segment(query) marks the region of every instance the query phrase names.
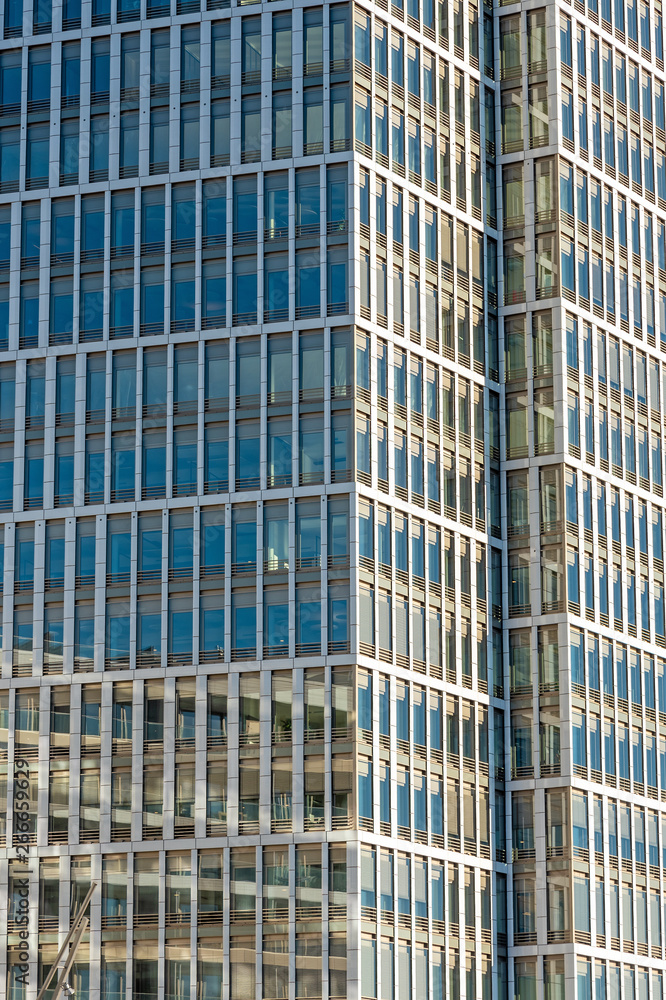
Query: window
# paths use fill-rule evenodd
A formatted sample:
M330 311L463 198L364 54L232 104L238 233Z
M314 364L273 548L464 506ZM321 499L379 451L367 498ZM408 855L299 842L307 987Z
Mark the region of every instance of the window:
M264 322L272 322L288 319L289 313L289 283L288 260L287 255L281 253L277 254L266 254L264 258Z
M163 97L169 93L170 64L170 40L168 31L153 31L151 35L150 70L151 96L156 97Z
M241 162L256 162L260 159L261 151L261 98L248 97L241 100Z
M138 94L140 71L139 34L122 34L121 39L121 57L120 61L121 93L125 99L138 99Z
M546 24L544 11L528 12L527 19L528 63L530 72L544 72L547 67ZM584 63L581 71L579 63L579 72L584 73ZM520 47L517 52L520 53Z
M330 42L331 60L330 71L334 73L347 71L349 67L349 60L348 55L350 48L348 13L348 8L344 5L336 5L330 8Z
M372 143L371 132L371 117L370 94L364 89L357 87L355 93L355 137L357 145L365 155L370 155Z
M48 126L40 125L32 125L27 129L26 174L26 183L29 188L45 187L48 183L49 169L49 139Z
M330 134L331 152L343 151L349 148L349 88L345 86L332 86L330 93Z
M18 189L19 173L20 133L18 129L12 128L2 128L0 132L0 191L13 191Z
M273 80L291 79L292 64L291 45L291 15L273 15L273 41L272 70Z
M233 319L234 325L242 325L255 323L257 314L257 287L256 258L238 258L234 261L233 276Z
M549 140L549 114L547 86L543 85L529 87L529 112L530 144L533 149L547 144ZM573 115L573 107L570 114Z
M345 248L327 250L327 307L328 315L337 315L346 313L348 309L348 303L347 252Z
M120 143L119 156L121 177L137 176L138 171L139 147L139 121L138 114L134 112L122 112L120 119ZM151 118L151 149L154 149L152 131L152 115Z
M217 179L213 183L203 184L203 247L224 245L226 242L227 210L226 185Z
M318 87L307 87L304 92L303 103L303 112L304 118L303 127L304 131L303 146L304 155L320 155L323 151L323 90Z
M299 251L296 255L296 318L319 315L320 310L320 272L318 254L315 260L311 251Z
M521 225L524 217L523 178L523 164L503 167L503 193L505 217L507 225L510 229L514 225Z
M212 88L228 86L229 82L230 52L230 25L228 21L214 21L212 28L211 42L212 68Z
M61 81L61 99L63 107L78 107L80 91L80 70L81 56L79 43L63 45L62 52Z
M257 220L257 207L256 176L235 178L233 196L233 227L236 244L243 243L256 242Z
M198 104L189 104L181 106L180 127L180 170L198 169L199 159L198 153L200 128L199 129L200 112Z
M324 439L322 418L316 416L312 417L300 417L300 480L301 484L319 483L323 482L324 474Z
M199 26L183 27L181 34L181 93L194 93L199 91L200 67L200 49Z
M305 76L321 76L323 72L323 25L321 8L306 8L303 17L304 49L304 70Z
M257 489L259 485L259 451L260 441L259 426L256 421L239 421L236 427L236 488L240 490L247 489Z
M51 75L50 48L46 47L30 48L28 58L28 111L41 111L48 110L50 103Z
M519 16L503 17L500 22L500 55L501 79L506 80L521 76L521 29Z
M110 83L110 51L108 39L98 39L92 41L91 54L91 106L108 100L108 95ZM125 35L123 41L129 37Z
M290 94L275 94L273 98L272 121L273 158L277 159L291 156L292 146L292 111Z
M503 152L513 152L522 150L523 146L522 121L522 95L520 91L510 91L502 94L502 144Z
M261 76L261 23L259 18L244 18L242 22L241 52L242 83L258 83Z

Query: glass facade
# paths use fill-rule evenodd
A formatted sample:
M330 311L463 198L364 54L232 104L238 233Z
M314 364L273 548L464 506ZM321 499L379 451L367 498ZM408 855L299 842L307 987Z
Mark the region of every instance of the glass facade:
M0 15L0 913L0 992L13 1000L34 1000L92 880L90 922L68 981L81 1000L555 1000L664 1000L666 845L666 644L662 421L666 383L666 140L662 0L550 0L546 3L404 0L315 5L245 0L6 0Z

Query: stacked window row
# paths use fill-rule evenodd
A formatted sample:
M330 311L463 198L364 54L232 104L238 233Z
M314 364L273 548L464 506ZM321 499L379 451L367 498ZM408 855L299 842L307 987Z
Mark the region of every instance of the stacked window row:
M601 171L603 162L607 176L618 180L625 187L631 187L635 194L646 196L649 201L655 202L655 160L654 127L657 131L656 153L658 169L666 170L666 149L664 139L664 85L645 64L650 62L650 20L643 21L647 30L641 67L626 54L626 49L613 45L610 26L601 38L566 15L560 15L560 31L562 140L566 148L574 153L575 131L575 102L578 110L578 147L580 155L586 159L590 156L589 142L591 137L593 164ZM655 27L655 48L663 70L663 27L661 13ZM574 96L574 47L576 52L577 102ZM589 77L591 100L588 106L587 82ZM630 34L629 50L637 51ZM621 29L615 40L625 42Z
M571 457L580 458L584 450L587 463L594 465L598 457L601 471L622 479L623 474L629 484L661 495L663 488L663 463L661 425L661 407L664 373L658 359L588 323L581 323L568 312L564 318L566 377L566 446ZM532 317L532 338L529 346L524 316L511 316L504 319L507 441L508 457L516 458L527 453L527 412L529 396L525 386L528 367L539 381L533 391L535 414L535 454L546 454L555 450L554 424L538 406L540 387L546 385L551 396L553 365L552 328L543 315L534 313Z
M626 628L630 637L636 637L639 627L644 641L650 641L652 630L657 645L664 646L662 514L658 508L653 506L649 523L647 505L626 492L622 500L619 490L597 481L595 505L593 481L587 476L582 477L582 504L578 501L578 474L566 470L565 487L569 494L568 513L577 515L581 510L583 525L583 545L577 537L577 522L567 520L566 588L569 610L594 622L598 611L600 623L607 627L611 620L616 631L622 632ZM559 579L552 582L560 600L564 599L564 580L560 565ZM650 585L648 551L650 535L652 539L652 580ZM593 544L594 538L592 526L596 523L598 529L596 558ZM639 553L637 564L635 547L637 538ZM607 532L611 535L612 555ZM639 528L635 533L636 514Z
M355 150L370 159L372 155L378 163L419 186L425 182L425 190L450 202L452 198L452 184L457 207L482 221L482 200L481 109L485 113L487 137L485 152L493 161L491 176L487 182L487 194L494 185L494 117L495 91L440 59L438 68L437 53L396 29L356 8L354 14L355 87L354 98ZM463 5L455 5L455 53L462 59L463 35L468 34L470 48L476 51L470 65L478 69L479 32L478 9L470 5L468 25L457 24ZM490 226L496 226L495 194L493 190L486 212ZM488 18L486 44L490 47L484 59L492 61L492 21ZM451 109L455 115L455 137L451 137ZM451 83L454 88L453 101L450 94Z
M370 471L369 418L359 415L358 434L354 437L353 389L354 351L349 330L301 333L295 358L293 333L268 339L219 340L110 354L80 354L75 358L32 360L18 367L25 377L16 390L14 365L0 366L1 460L4 471L0 508L7 510L115 502L227 492L345 482ZM369 373L369 340L363 336L365 375ZM14 424L14 407L18 404L25 416ZM85 439L77 428L85 426Z
M578 455L576 448L582 449L584 440L587 463L595 463L597 454L602 472L608 472L610 464L614 477L625 477L629 484L639 486L661 497L663 489L661 410L664 388L664 368L658 360L635 347L597 329L595 367L593 331L589 324L583 324L580 332L576 321L567 314L566 328L567 344L567 368L569 379L568 408L568 441L570 454ZM585 390L584 407L578 401L582 395L572 377L574 368L579 371L582 366ZM580 366L578 360L581 355L584 363ZM598 408L595 414L595 400Z
M598 613L600 623L607 628L611 622L620 633L626 628L630 637L636 637L639 627L643 640L649 642L652 635L659 646L664 643L663 511L653 503L649 509L647 503L601 481L564 468L564 503L562 499L562 482L557 470L541 471L541 564L543 612L562 610L566 601L570 613L595 621ZM516 472L508 477L507 483L511 496L511 531L518 536L525 533L527 477ZM566 533L566 553L562 546L564 529ZM582 539L578 531L582 523Z
M437 677L456 683L460 664L460 684L488 691L487 614L487 547L483 544L447 531L413 517L409 519L399 511L362 501L359 505L360 626L359 638L361 654L392 663L407 668ZM460 620L456 621L457 607L460 611Z
M408 1000L414 989L427 990L438 1000L458 996L463 980L469 997L490 998L492 993L491 918L496 917L498 939L506 937L506 876L496 874L494 908L491 904L493 878L490 872L418 858L391 851L361 848L361 987L363 996L385 1000ZM394 926L396 914L400 934L396 940ZM506 980L500 990L500 996L506 998ZM500 960L500 969L506 970L506 958ZM415 931L410 934L413 920Z
M555 235L538 235L536 245L535 295L540 299L557 295L560 289L564 297L628 332L631 324L638 340L646 337L650 346L655 346L657 333L664 339L664 303L666 292L655 279L655 264L658 263L660 278L666 266L666 227L649 212L562 158L541 158L535 161L534 202L534 219L541 233L553 225L559 208L560 235L559 244ZM504 262L505 304L524 301L526 290L524 240L526 183L523 163L504 165L502 175L505 222Z
M81 0L67 0L61 7L53 7L52 0L40 0L32 5L24 5L15 0L9 0L4 6L4 38L16 38L24 35L24 8L32 28L25 31L26 36L50 33L54 30L66 32L89 27L182 15L201 10L200 0L177 0L173 12L170 0L147 0L145 8L139 0L93 0L92 5L81 4ZM400 0L391 6L391 16L402 23L407 15L409 27L415 31L422 31L426 38L434 42L437 28L441 45L449 49L449 29L452 25L457 56L462 60L467 47L470 64L477 70L479 65L479 34L478 11L470 12L467 46L465 42L465 16L462 3L456 2L453 6L453 17L451 26L447 5L434 5L431 0L409 0L406 10L404 0ZM230 0L206 0L205 10L209 12L250 5L246 3L232 4ZM485 14L484 29L486 60L492 60L493 47L488 44L488 37L492 38L492 18ZM486 71L492 78L492 66L486 65Z
M524 116L523 79L527 76L523 68L523 39L526 40L527 67L530 81L527 91L528 148L533 149L548 145L550 141L549 128L549 96L547 79L548 61L547 28L546 9L528 11L525 22L519 13L501 18L499 23L500 77L502 84L500 97L501 115L501 147L504 155L524 151Z
M360 671L358 681L357 723L358 727L358 825L364 830L375 833L375 819L379 819L379 833L473 855L490 858L489 756L488 707L451 696L445 698L440 691L396 680L395 687L388 677ZM391 745L393 728L397 743Z
M539 472L540 566L533 566L527 542L529 535L529 473L521 471L507 473L508 533L513 540L509 552L509 615L514 618L531 612L532 598L530 586L531 573L541 574L541 614L562 612L567 607L571 614L582 615L607 627L611 624L622 633L627 625L629 636L635 638L640 627L643 639L649 642L653 633L657 645L664 645L663 511L617 489L567 467L544 467Z
M525 332L526 316L522 314L504 316L505 367L506 388L505 397L505 443L507 460L524 459L530 455L530 441L535 457L555 452L555 399L553 385L553 319L551 310L531 313L532 335L532 352L534 379L527 379L528 361ZM490 417L491 447L499 454L499 430L498 423L499 400L492 392L489 397L491 413ZM498 501L494 501L495 518L499 509Z
M6 585L13 598L13 627L11 601L5 601L5 635L13 635L9 667L14 676L29 676L36 670L57 673L243 659L347 653L350 645L349 568L349 502L345 495L323 498L319 496L263 505L207 506L197 510L149 511L123 516L63 522L7 526L3 543Z
M54 844L138 839L191 838L204 828L208 836L342 829L357 826L373 833L376 819L380 833L490 859L488 707L418 685L361 672L358 678L358 701L354 708L353 670L344 667L290 672L223 674L131 683L51 687L41 696L33 690L6 691L0 700L4 757L8 756L8 717L16 720L12 732L13 758L26 773L25 814L20 830L9 822L12 803L7 804L7 766L3 768L2 836L5 841ZM42 782L36 760L46 737L50 762L44 807L39 805ZM504 797L498 796L497 838L504 853ZM359 755L356 765L356 795L351 741L357 738ZM162 754L168 744L175 748L175 761L165 762ZM238 699L238 722L227 707ZM133 758L144 780L132 778ZM292 703L293 683L299 697Z
M573 701L573 769L580 776L627 790L636 793L655 799L666 786L666 741L662 728L666 705L666 665L663 660L589 633L572 630L570 639ZM586 708L586 683L589 694ZM655 723L659 712L660 727Z
M510 777L514 780L533 778L538 773L542 778L562 774L562 722L560 704L560 660L557 627L539 626L536 637L537 697L534 693L532 638L529 630L512 629L509 634L509 657L510 711L506 720L509 725L505 734L505 711L495 708L494 724L495 742L495 776L497 781L503 781L505 774L505 743L509 750ZM496 807L503 816L502 802L496 802ZM497 849L504 851L503 837ZM499 816L497 822L501 828L503 821Z
M487 372L496 381L498 368L497 319L494 311L497 304L497 244L471 226L406 193L393 182L387 196L387 181L381 176L371 174L361 169L359 197L361 232L359 271L360 315L384 328L391 326L395 335L402 338L408 329L411 343L422 344L425 331L425 345L468 368L473 363L474 370L481 375ZM488 346L486 355L486 319L484 315L484 295L490 309L487 319Z
M656 726L656 710L662 721L666 716L666 664L660 659L595 634L572 629L570 633L570 661L572 697L572 718L571 767L577 776L616 787L655 799L659 798L659 786L666 787L666 744L662 727ZM511 766L514 778L532 776L538 756L542 775L560 773L561 726L559 700L559 659L556 629L540 627L538 631L538 677L533 676L530 631L512 628L509 640L509 675L511 698ZM538 721L533 706L534 680L538 683L539 701ZM586 704L586 680L589 692Z
M189 14L201 11L201 0L177 0L173 11L170 0L149 0L143 5L140 0L94 0L89 4L76 0L68 0L61 6L53 5L52 0L37 0L33 3L22 4L16 0L9 0L4 5L4 39L58 32L78 31L82 25L86 28L105 25ZM214 11L229 9L232 5L230 0L207 0L203 10ZM240 2L232 6L248 6ZM418 3L415 11L418 18ZM259 0L249 0L251 4ZM27 18L24 26L24 14Z
M603 318L605 307L608 321L615 324L619 312L619 324L626 333L629 329L630 310L633 314L634 333L640 338L644 329L654 347L655 324L663 326L661 312L655 317L654 268L657 261L661 277L666 261L666 231L663 223L648 211L579 168L559 158L559 205L563 223L561 267L563 294L573 300L577 291L581 305L588 309L591 300L594 314ZM539 161L542 183L537 193L539 213L546 210L544 206L556 200L552 161ZM641 260L645 263L645 293L641 291ZM606 265L602 260L602 242L606 252ZM615 262L618 257L617 286L615 279ZM608 300L603 297L605 283ZM663 293L658 289L659 303ZM628 264L631 250L631 270Z
M643 60L650 62L654 56L658 70L663 71L663 20L661 3L657 0L651 4L649 0L628 0L625 7L625 0L603 0L600 10L596 0L588 4L588 15L594 24L599 24L599 14L601 14L602 30L609 34L614 27L616 39L629 47L633 52L638 53L639 41Z
M7 765L3 765L2 834L5 843L59 844L161 839L347 829L356 826L353 744L354 734L354 669L346 667L326 671L323 667L297 671L227 673L98 685L63 686L3 693L0 703L5 761L13 743L13 760L25 773L20 830L11 813L18 789L9 781L11 800L7 805ZM44 742L50 763L43 777L38 759ZM9 717L16 723L8 730Z
M659 497L663 489L663 456L660 407L663 375L657 359L605 332L587 323L580 323L567 312L563 332L566 344L565 429L567 450L572 457L579 458L584 450L588 464L594 464L598 457L601 470L620 478L624 475L630 485L653 490ZM506 316L504 322L505 346L507 458L527 457L529 397L533 398L535 454L548 454L556 450L552 381L553 371L553 346L550 314L533 313L531 345L526 336L525 316ZM529 394L527 382L528 366L538 381Z
M322 311L335 315L349 311L347 230L348 196L346 164L328 168L323 188L320 168L237 177L227 185L225 178L164 188L156 187L58 200L49 203L27 202L12 209L0 209L0 278L0 344L6 349L89 342L230 326L319 316ZM321 218L328 218L329 239L320 247ZM10 261L17 274L16 287L9 275ZM265 250L258 270L257 245ZM263 233L256 228L263 215L266 228Z
M640 340L647 336L648 345L654 347L658 332L661 343L666 341L665 321L666 289L662 280L655 288L655 259L662 279L666 260L666 227L658 219L655 227L653 215L627 200L585 173L560 160L559 176L560 186L559 204L563 223L561 239L561 279L563 296L589 310L591 303L594 314L628 333L631 325L635 336ZM655 230L658 250L654 254ZM591 242L588 236L588 224L591 230ZM613 242L617 232L617 247ZM588 207L588 179L590 196Z
M102 936L100 969L90 963L87 944L81 949L72 979L83 998L99 988L103 1000L123 1000L130 985L137 993L155 993L162 974L169 997L186 1000L195 975L200 998L219 995L225 983L233 1000L260 986L262 997L286 1000L291 995L346 997L346 918L349 901L346 870L353 860L344 846L329 846L323 858L320 846L276 846L198 852L194 862L190 854L143 852L127 855L104 854L100 860L74 856L69 864L58 858L42 859L30 889L39 905L39 926L42 933L58 927L60 902L74 912L86 893L92 875L102 882L94 897ZM470 995L491 996L491 874L393 851L362 849L360 860L360 898L364 932L360 954L364 996L407 1000L415 983L427 983L439 1000L455 996L463 975ZM19 865L10 865L8 876L9 921L8 978L12 1000L23 1000L24 994L12 981L19 963L13 915L19 914L23 873ZM495 904L499 935L506 939L506 882L498 875ZM55 957L55 945L40 942L40 982ZM477 927L480 933L479 958L474 958L464 945L475 942ZM229 959L222 958L222 929L230 935ZM259 933L262 958L257 975L255 934ZM500 997L506 998L506 962L504 958ZM194 955L189 951L192 926L198 941ZM396 942L393 925L397 915L401 939ZM321 919L328 917L328 933L322 936ZM158 944L166 945L163 959L156 958ZM295 913L296 925L286 925L289 913ZM290 973L289 955L295 953L295 969ZM429 913L432 917L433 937L428 940ZM135 928L127 936L123 927L129 922ZM162 915L167 932L157 928ZM381 927L371 933L380 913ZM474 993L479 975L481 992ZM254 927L260 913L261 927Z
M520 863L520 876L514 876L514 944L537 943L538 918L546 915L544 943L570 942L661 959L663 955L665 904L661 889L662 859L660 852L660 827L662 850L666 828L662 815L627 803L575 791L548 789L545 793L546 831L545 843L535 836L535 793L528 791L512 793L512 852L514 860ZM546 893L537 894L535 887L535 863L545 849ZM562 867L562 860L575 862L573 872Z
M231 848L182 853L144 851L131 854L111 854L40 859L30 883L29 898L38 914L39 947L35 957L41 983L57 955L52 932L58 930L64 909L74 914L85 897L93 877L99 882L93 896L93 926L101 939L101 961L94 961L88 941L80 947L69 981L84 1000L96 995L105 1000L124 1000L130 991L141 996L157 996L159 982L172 1000L189 1000L191 984L196 983L199 1000L221 995L228 988L230 998L240 1000L258 986L264 998L287 1000L290 996L343 997L347 996L346 919L348 903L347 868L354 860L344 845L325 847L318 845L277 845L265 848ZM8 872L7 996L15 1000L26 998L19 976L19 918L26 880L22 865L10 861ZM223 938L229 936L228 957L224 957ZM322 936L322 919L328 920L328 932ZM263 955L257 976L256 951ZM290 954L296 957L290 973Z
M664 987L663 972L638 966L581 958L577 958L575 968L576 995L582 1000L603 1000L620 996L623 987L625 997L635 1000L662 1000ZM515 1000L532 1000L536 995L539 964L535 959L514 960ZM542 971L544 987L553 1000L566 1000L565 959L556 956L543 959Z
M567 468L561 474L542 470L540 512L542 549L542 598L553 610L568 601L569 611L594 621L597 613L605 626L612 616L615 628L635 636L642 625L642 637L648 642L654 625L657 643L663 642L661 510L632 494ZM578 322L567 313L565 324L567 379L566 430L569 455L580 459L583 447L589 464L598 456L601 471L625 478L629 484L660 496L663 489L661 418L662 374L658 360L604 332ZM529 366L541 383L552 370L551 336L533 315L532 356L527 355L524 318L505 319L507 390L507 455L517 458L527 451L528 392L518 390L517 382L524 380ZM526 473L514 472L507 479L508 534L514 538L529 533ZM537 416L538 392L534 387L536 454L555 450L553 410L547 422ZM566 521L567 552L553 557ZM653 550L653 594L649 583L648 552ZM595 555L595 524L598 544ZM510 597L510 604L521 603ZM583 531L579 540L579 521Z
M572 770L577 776L656 799L666 786L666 745L662 723L666 715L666 665L663 660L592 633L572 629L570 636L572 702ZM556 630L541 627L538 631L538 675L539 707L537 732L533 699L533 677L530 632L519 629L511 629L509 645L509 674L511 697L511 769L514 777L532 776L538 755L542 775L560 773L560 751L559 664ZM498 739L503 727L496 718L495 731ZM496 749L496 768L504 752ZM657 726L657 710L662 724Z
M247 17L153 30L142 39L139 34L105 35L84 43L72 42L28 48L4 54L0 63L0 100L6 122L0 132L0 189L6 192L77 184L81 181L96 181L211 167L323 153L325 136L327 151L340 152L350 148L349 105L349 6L342 4L327 8L312 7L294 17L304 34L304 74L308 83L302 101L292 99L292 14L275 14L263 39L261 17ZM262 46L271 52L272 98L262 110ZM177 113L170 109L171 63L175 55L179 62L179 97L174 95ZM60 101L60 123L50 124L51 101ZM141 118L139 111L141 99L150 97L150 111ZM28 128L20 129L21 113L29 115ZM82 110L90 125L82 131L79 118ZM240 58L232 64L231 53L240 51ZM60 80L52 70L52 61L60 71ZM324 75L324 52L330 55Z
M107 37L94 38L90 48L75 41L54 47L53 59L62 69L53 91L60 94L61 120L58 160L52 165L61 185L79 183L79 155L91 181L141 173L141 156L146 154L149 173L169 171L169 130L173 131L174 169L189 170L208 166L208 147L211 167L272 157L278 159L301 153L292 143L302 135L302 154L322 154L327 133L331 153L349 149L349 8L339 4L327 11L325 27L322 7L307 8L302 16L303 51L292 54L292 15L275 14L264 38L260 17L234 18L200 26L176 26L173 31L154 29L141 52L139 35L122 34L119 48ZM419 184L424 173L427 188L436 194L438 172L444 197L451 198L452 169L449 136L449 67L442 62L438 81L434 53L408 40L405 74L405 35L388 27L382 20L371 33L369 17L360 10L355 17L355 68L362 85L356 88L355 129L359 151L372 155L371 102L379 128L375 131L378 163L389 163L388 80L392 96L391 146L394 168L404 176L406 148L410 178ZM51 46L26 48L26 65L18 54L6 54L0 76L0 99L8 117L20 117L23 91L27 90L27 111L32 115L25 153L21 153L19 132L8 122L0 137L5 152L1 182L6 190L17 190L22 176L27 189L49 185L49 127L36 117L41 114L47 123L51 97ZM455 73L456 115L455 173L458 205L467 208L464 73ZM478 82L470 79L472 160L470 194L472 214L481 219L481 163ZM478 8L470 8L468 25L464 23L461 4L454 9L454 48L461 59L467 34L472 66L478 69L479 46ZM178 51L180 67L180 114L169 114L171 45ZM262 129L261 74L262 48L269 48L273 92ZM230 86L239 82L230 71L231 52L240 49L241 105L231 115ZM139 98L149 88L151 103L145 146L139 140ZM303 99L292 106L292 70L302 69L306 83ZM492 19L484 18L486 73L492 77ZM83 145L79 133L79 113L90 104L90 130ZM489 126L494 118L494 92L485 90ZM440 90L440 154L437 150L436 91ZM110 97L122 103L118 123L109 114ZM376 102L371 101L371 47L374 51ZM428 119L421 145L421 94ZM410 28L419 27L417 10L407 16ZM90 87L80 84L90 59ZM423 27L425 38L434 41L433 23ZM325 115L324 78L331 88ZM405 126L405 81L410 113ZM439 28L448 33L446 7ZM433 3L423 19L434 22ZM296 32L301 26L300 12L294 16ZM120 90L110 87L113 78L120 80ZM324 77L324 53L331 54ZM191 155L202 143L203 157ZM494 154L494 127L488 151Z
M14 598L7 602L6 634L13 634L11 668L15 676L28 675L40 665L48 673L161 665L164 652L168 663L199 662L223 658L230 647L231 659L321 654L321 630L328 618L328 653L345 652L349 647L349 514L347 497L330 495L324 507L320 497L225 508L207 505L199 510L145 511L127 516L7 526L0 549L6 589ZM383 507L375 507L362 503L358 522L361 571L361 652L392 662L395 649L398 664L416 669L455 681L460 659L462 684L471 687L475 658L478 684L487 690L487 547L449 532ZM493 617L502 616L500 557L493 549L492 576ZM103 645L94 641L96 618L105 620ZM320 600L322 574L328 582L329 604ZM457 602L461 608L461 623L454 628ZM74 591L73 609L63 594ZM289 613L289 601L296 601L295 617ZM256 596L263 589L263 610ZM376 581L374 550L379 556ZM231 621L230 637L224 621Z
M0 365L0 464L6 473L1 482L0 509L35 509L193 495L359 480L387 492L391 486L400 498L471 525L486 531L484 435L487 421L489 429L494 532L498 533L499 394L489 393L489 421L484 418L484 389L470 379L448 373L417 355L361 332L337 329L294 334L212 341L105 354L93 353Z
M6 272L0 287L0 347L28 347L97 341L252 323L285 321L346 313L350 309L347 236L349 205L347 166L328 166L324 178L320 168L282 171L202 182L55 200L41 218L41 204L28 201L11 209L0 209L0 272ZM480 372L498 378L497 320L494 313L488 315L488 359L484 317L484 293L493 308L497 298L496 247L479 232L377 177L372 198L370 174L361 170L359 194L361 229L360 312L386 328L391 316L394 332L420 345L424 329L426 346ZM263 241L256 225L264 212ZM322 217L328 236L321 246ZM387 239L392 240L392 257L386 257ZM133 259L141 256L142 265L137 273ZM16 285L9 275L11 261L16 274ZM50 263L46 288L42 278Z
M488 423L493 478L499 455L499 395L489 392L490 416L485 418L483 388L473 380L450 372L426 361L419 355L356 331L356 478L370 486L374 481L381 492L391 492L402 500L461 521L465 525L486 532L485 465L485 428Z
M574 152L574 50L576 54L578 138L578 148L582 158L589 158L589 140L591 131L593 160L598 169L602 168L602 117L606 168L611 177L616 177L614 95L617 101L617 165L622 183L629 187L629 147L632 152L632 185L639 195L645 182L647 197L654 202L654 172L653 123L663 150L664 118L664 87L645 66L639 67L620 47L611 45L611 26L607 24L608 42L563 13L559 22L559 41L561 80L561 123L563 144ZM547 82L547 29L545 11L531 11L527 16L525 32L520 15L511 15L500 20L500 69L502 82L502 146L506 154L524 149L523 88L516 83L525 75L522 39L526 36L527 67L530 77L528 92L529 148L537 148L549 144L549 98ZM657 67L663 70L663 23L660 9L653 27ZM644 31L643 59L651 62L650 12L642 20ZM649 145L642 150L640 137L641 109L643 113L643 141ZM615 36L614 41L625 42L624 27ZM591 101L588 106L587 77L591 83ZM629 139L627 131L627 102L630 116ZM629 48L637 52L630 35ZM602 112L601 84L605 93ZM643 164L647 169L643 177Z

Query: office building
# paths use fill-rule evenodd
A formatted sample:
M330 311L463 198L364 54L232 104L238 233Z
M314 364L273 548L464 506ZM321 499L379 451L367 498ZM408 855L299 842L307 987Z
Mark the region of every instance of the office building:
M97 883L70 982L79 1000L664 1000L666 889L666 647L662 422L666 412L666 145L662 0L503 2L408 0L320 4L232 0L5 0L0 25L0 536L3 560L0 701L0 957L1 992L12 1000L33 1000L92 881Z

